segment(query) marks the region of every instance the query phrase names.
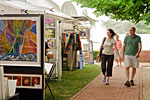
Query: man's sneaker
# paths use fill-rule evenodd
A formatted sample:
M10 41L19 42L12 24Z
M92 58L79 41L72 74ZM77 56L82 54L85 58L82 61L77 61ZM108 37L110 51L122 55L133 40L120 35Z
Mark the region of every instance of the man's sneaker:
M130 82L128 81L126 81L125 85L124 83L125 86L130 87Z
M134 86L135 85L133 80L130 81L131 86Z

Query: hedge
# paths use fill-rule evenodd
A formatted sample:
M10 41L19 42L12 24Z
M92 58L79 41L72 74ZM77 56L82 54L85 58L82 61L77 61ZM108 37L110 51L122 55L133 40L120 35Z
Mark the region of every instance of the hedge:
M96 60L96 57L99 51L94 51L94 60Z

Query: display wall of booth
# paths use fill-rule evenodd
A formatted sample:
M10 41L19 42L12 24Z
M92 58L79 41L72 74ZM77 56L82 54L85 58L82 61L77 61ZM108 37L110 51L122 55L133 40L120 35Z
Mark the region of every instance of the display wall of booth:
M46 52L45 63L49 63L56 62L54 63L58 62L57 48L58 44L57 37L58 33L57 35L57 19L56 19L48 14L46 14L45 17L45 34L44 32L45 38L45 43L47 43L48 47L48 52ZM58 71L57 66L53 74L55 77L58 77Z
M90 28L92 27L91 24L91 23L95 23L97 21L93 19L88 16L88 14L84 15L79 16L81 15L74 16L74 14L72 17L78 20L78 25L79 23L78 28L81 30L79 32L82 45L82 49L83 59L85 64L92 64L90 63L92 59L90 58L94 58L89 56L91 56L90 53L91 48L92 49L90 45ZM79 58L79 55L78 56Z
M82 47L82 51L83 59L85 64L89 64L90 62L89 63L90 55L90 47L89 43L90 35L90 28L86 27L79 27L80 32L79 33L81 41Z
M79 33L81 41L82 47L82 51L83 59L85 64L94 64L94 60L93 47L92 41L90 41L90 27L79 26L79 31L80 29ZM78 58L79 60L79 56L78 54Z
M65 58L66 59L67 59L67 65L66 62L64 62L65 64L63 66L66 70L66 67L69 71L70 70L76 69L76 65L78 64L76 62L77 58L76 60L77 56L76 58L77 54L77 50L80 50L76 47L80 46L76 44L78 44L77 37L78 39L78 33L74 31L76 31L76 30L74 26L74 24L70 23L65 23L63 27L62 40L62 56L63 54L62 59L62 65ZM66 57L67 55L67 58Z
M75 41L75 37L74 36L76 35L73 33L65 32L67 33L63 33L63 40L66 36L66 38L63 42L62 45L63 43L62 50L62 57L63 57L62 61L65 59L68 61L65 63L68 63L64 65L64 63L62 62L63 66L61 67L65 68L66 66L66 69L71 70L75 69L76 67L76 63L75 65L76 59L76 54ZM66 54L67 58L65 56ZM73 38L71 38L72 36Z
M58 15L58 11L56 15L51 14L51 11L49 15L49 13L46 14L45 19L45 41L47 41L49 46L49 54L48 54L50 59L46 59L46 62L56 62L56 68L53 74L56 78L57 76L59 80L61 80L62 72L62 43L61 45L63 26L64 28L64 22L69 20L70 21L75 20L69 16L66 15L62 13L59 14L61 16L58 16Z

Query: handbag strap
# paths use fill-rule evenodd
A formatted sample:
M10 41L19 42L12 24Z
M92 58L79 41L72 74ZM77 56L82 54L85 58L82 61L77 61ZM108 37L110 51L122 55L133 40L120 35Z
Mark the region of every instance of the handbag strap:
M104 46L104 43L106 39L106 37L104 37L103 42L102 42Z

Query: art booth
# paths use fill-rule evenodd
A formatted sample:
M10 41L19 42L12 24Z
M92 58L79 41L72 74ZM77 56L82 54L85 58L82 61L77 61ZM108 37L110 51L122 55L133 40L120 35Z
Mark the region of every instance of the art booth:
M93 43L90 39L90 30L92 26L91 25L91 24L96 22L97 21L93 19L86 15L87 16L83 15L85 16L71 16L74 18L78 20L78 24L79 24L78 26L79 34L81 42L82 47L82 51L81 52L83 53L79 53L78 53L77 57L77 61L80 61L81 55L82 54L83 60L85 65L86 64L94 64L94 56L93 47Z
M38 100L44 100L45 92L45 63L52 62L56 62L56 68L54 74L59 80L61 77L61 59L59 56L61 55L61 51L60 47L61 43L60 34L60 23L65 19L69 19L69 17L62 14L62 16L53 12L49 11L49 9L44 7L37 6L27 3L16 1L7 0L5 1L0 1L0 56L0 63L4 68L4 77L7 77L9 81L10 80L17 80L17 86L16 93L19 93L19 100L29 100L33 99ZM48 54L50 54L46 58L45 51L45 42L47 42L49 50Z
M72 20L74 21L69 21L68 23L68 21L63 23L62 32L62 65L63 69L68 70L73 70L77 68L78 63L76 62L77 60L76 61L77 56L77 52L81 50L82 49L81 44L79 33L77 26L78 27L77 21L78 23L78 20Z

